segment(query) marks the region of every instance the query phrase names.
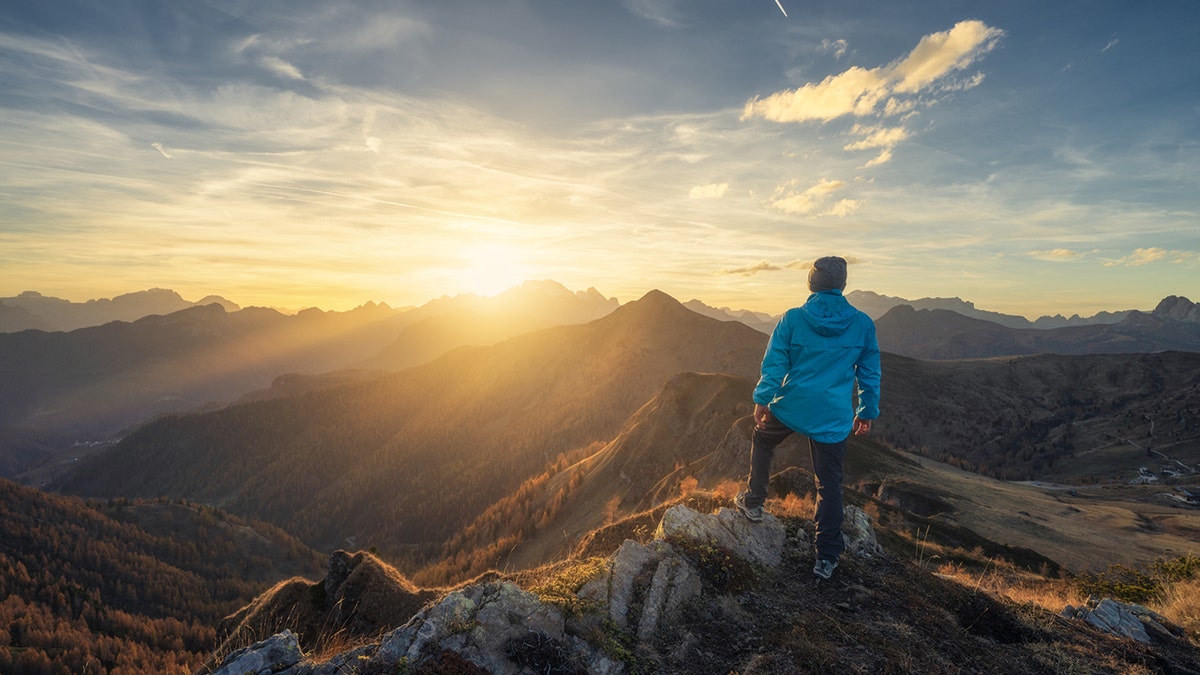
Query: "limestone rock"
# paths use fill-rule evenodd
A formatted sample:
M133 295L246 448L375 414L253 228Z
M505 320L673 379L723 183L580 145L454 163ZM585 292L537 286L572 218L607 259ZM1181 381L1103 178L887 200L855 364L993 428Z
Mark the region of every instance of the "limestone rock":
M615 555L609 582L609 595L608 600L610 617L621 630L629 630L628 619L629 605L634 593L637 578L651 562L657 562L659 555L648 547L631 540L625 540Z
M557 655L566 660L571 652L564 642L564 622L559 610L509 582L492 582L470 586L450 593L441 601L425 609L405 625L385 636L376 655L368 663L387 669L403 662L413 666L449 650L489 672L501 675L522 673L524 666L519 665L521 645L534 645L540 654Z
M298 644L297 636L289 630L285 630L265 640L232 653L224 659L221 666L215 671L213 675L243 675L250 673L257 675L266 675L283 672L301 661L303 656Z
M1168 628L1169 622L1162 616L1138 604L1119 602L1110 598L1101 599L1092 595L1085 607L1065 606L1060 615L1065 618L1082 620L1100 630L1110 634L1148 644L1153 642L1151 631L1160 637L1177 638L1176 632Z
M682 505L676 505L666 510L654 535L656 539L671 541L675 537L703 543L712 542L749 563L774 568L780 564L786 539L786 527L770 513L764 513L764 520L759 523L750 522L738 512L723 507L715 514L701 514Z
M844 518L842 530L846 546L846 552L856 556L868 558L879 554L883 551L879 545L869 516L858 507L853 505L846 505L844 509Z

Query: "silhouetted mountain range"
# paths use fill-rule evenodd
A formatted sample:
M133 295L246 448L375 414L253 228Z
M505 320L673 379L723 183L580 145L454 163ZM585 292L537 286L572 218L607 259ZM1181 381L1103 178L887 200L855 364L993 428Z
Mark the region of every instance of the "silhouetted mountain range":
M98 299L76 302L45 296L34 291L27 291L15 297L0 298L0 333L34 329L46 331L66 331L118 321L134 321L150 315L172 313L193 307L199 307L216 303L232 313L240 309L237 305L219 296L211 295L195 302L186 301L175 291L157 288L117 296L110 299Z
M1076 314L1068 318L1061 315L1042 316L1032 321L1024 317L986 310L981 310L975 307L974 303L957 298L925 298L913 300L883 295L869 291L856 290L846 294L847 299L857 308L866 313L874 319L878 319L897 306L906 305L919 310L949 310L967 317L989 321L1011 328L1020 329L1049 329L1069 326L1116 323L1126 317L1132 310L1110 312L1102 311L1090 317L1082 317Z
M294 397L243 404L206 414L160 419L137 430L114 447L83 461L63 487L70 492L93 496L175 496L222 504L231 511L268 519L322 547L341 545L348 538L392 552L409 543L438 545L482 511L563 454L608 438L676 372L713 371L755 376L767 338L737 322L720 322L691 312L657 290L591 323L536 331L487 347L462 347L430 363L378 379Z
M573 293L555 281L527 282L494 297L462 296L454 301L446 301L437 313L426 311L429 316L414 321L402 330L396 340L375 355L354 366L362 369L399 370L427 362L456 347L489 345L517 335L552 326L585 323L611 313L619 304L616 298L606 298L593 288Z
M261 307L230 311L216 304L65 332L26 331L0 335L0 475L14 476L58 450L76 443L104 441L125 428L160 414L223 405L258 391L253 397L262 398L337 385L363 375L347 372L324 374L351 366L391 369L419 364L463 344L483 345L546 326L582 322L610 313L618 303L593 290L574 294L554 282L531 282L493 298L460 296L437 299L419 308L401 311L371 302L347 313L306 309L292 316ZM151 293L175 297L171 292Z
M977 358L1048 353L1064 354L1143 353L1171 350L1200 351L1200 310L1186 298L1171 296L1166 298L1150 313L1131 311L1117 323L1085 325L1051 329L1016 329L942 309L916 309L907 305L898 305L876 321L877 334L881 350L917 358L938 359Z

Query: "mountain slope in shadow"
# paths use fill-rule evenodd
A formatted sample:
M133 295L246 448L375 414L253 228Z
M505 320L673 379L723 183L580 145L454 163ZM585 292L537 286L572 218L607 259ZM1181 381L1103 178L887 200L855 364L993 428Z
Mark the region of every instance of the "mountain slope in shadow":
M140 429L115 446L84 462L61 486L67 492L95 496L170 496L219 503L233 512L270 520L324 549L347 545L346 539L392 552L415 546L437 546L481 512L566 452L613 438L624 420L676 373L697 370L756 375L767 337L742 324L699 317L662 292L654 291L592 323L546 329L481 348L460 348L433 362L375 380L288 398L242 404L206 414L163 418Z

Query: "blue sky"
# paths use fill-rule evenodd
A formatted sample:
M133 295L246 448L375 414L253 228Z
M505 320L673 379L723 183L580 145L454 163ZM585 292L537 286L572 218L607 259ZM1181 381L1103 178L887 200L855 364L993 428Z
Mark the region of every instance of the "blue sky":
M371 299L404 306L459 292L495 293L528 278L556 280L575 290L592 287L627 302L656 287L680 298L777 313L804 300L807 261L831 253L851 260L849 287L905 297L960 296L988 309L1030 315L1151 307L1169 293L1200 300L1200 2L804 2L740 0L409 2L45 0L0 10L0 297L30 289L76 301L165 286L194 299L215 292L243 304L345 309Z

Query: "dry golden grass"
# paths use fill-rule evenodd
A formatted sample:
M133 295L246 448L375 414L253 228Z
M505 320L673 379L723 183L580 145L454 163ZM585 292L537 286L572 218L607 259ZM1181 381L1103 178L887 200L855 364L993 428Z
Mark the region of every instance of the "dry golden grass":
M1189 637L1194 643L1200 643L1200 579L1191 579L1171 584L1166 590L1163 600L1153 604L1152 608L1174 623L1182 627L1186 630Z

